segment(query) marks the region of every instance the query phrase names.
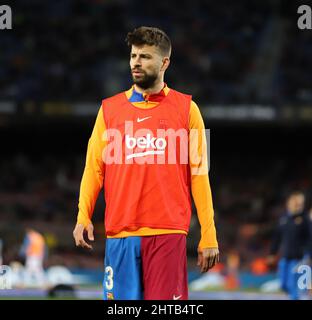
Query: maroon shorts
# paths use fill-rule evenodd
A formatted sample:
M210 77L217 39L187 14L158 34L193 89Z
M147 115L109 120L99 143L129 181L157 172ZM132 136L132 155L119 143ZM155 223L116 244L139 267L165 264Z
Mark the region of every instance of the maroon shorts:
M186 247L186 235L182 234L166 234L168 235L145 236L141 238L141 248L142 268L143 284L144 300L188 300L188 294L187 268Z

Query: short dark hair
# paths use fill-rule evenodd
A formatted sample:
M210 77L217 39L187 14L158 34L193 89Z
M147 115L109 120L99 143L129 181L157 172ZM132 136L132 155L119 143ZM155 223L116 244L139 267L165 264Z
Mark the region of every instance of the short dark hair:
M138 28L135 28L132 32L128 32L126 39L128 46L137 45L135 46L147 45L154 46L158 47L160 51L163 56L170 56L171 52L171 42L168 36L165 32L160 29L155 27L150 27L142 26Z

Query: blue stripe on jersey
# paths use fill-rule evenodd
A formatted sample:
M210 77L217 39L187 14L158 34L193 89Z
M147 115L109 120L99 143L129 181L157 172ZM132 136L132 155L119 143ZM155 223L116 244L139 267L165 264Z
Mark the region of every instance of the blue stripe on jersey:
M134 90L136 89L133 89L131 97L129 99L130 102L140 102L144 101L144 99L143 94L136 91Z

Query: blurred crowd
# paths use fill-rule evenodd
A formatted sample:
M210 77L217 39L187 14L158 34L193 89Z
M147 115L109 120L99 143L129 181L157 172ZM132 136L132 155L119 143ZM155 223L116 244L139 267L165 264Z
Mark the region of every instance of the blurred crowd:
M82 173L84 157L75 155L64 155L60 157L48 154L42 156L32 156L20 153L14 156L5 156L1 158L0 169L2 175L0 182L0 237L3 241L3 257L5 264L15 260L23 262L19 253L25 234L25 229L32 228L42 233L47 243L48 253L45 262L47 267L51 265L63 265L69 267L101 268L105 242L104 238L103 215L104 205L103 196L99 198L94 217L96 243L92 255L84 250L75 248L75 244L72 235L73 228L75 224L78 207L78 198L80 181Z
M291 17L283 16L276 0L256 1L209 1L202 0L186 1L155 2L151 4L137 0L60 0L50 1L30 0L26 1L16 0L13 6L13 31L1 33L0 72L0 99L20 101L99 101L104 97L128 88L131 83L128 61L129 51L124 40L128 31L139 25L151 25L163 28L171 38L173 43L172 63L167 73L166 81L178 90L193 94L200 103L272 103L279 104L291 101L293 103L311 102L312 98L310 86L312 74L307 71L311 65L311 35L298 30ZM273 89L262 94L257 91L266 89L257 83L251 86L258 73L264 69L267 73L264 78ZM284 35L287 39L282 44L269 36L275 34L276 22L282 25ZM279 45L279 59L272 60L272 50ZM273 62L273 66L267 69L265 64ZM260 67L258 62L261 57L264 62Z
M135 0L59 0L50 1L29 0L15 0L12 6L13 16L13 30L0 32L0 101L12 100L18 103L32 101L69 101L97 103L104 98L127 88L131 85L129 69L129 50L124 40L128 31L140 25L156 26L165 30L172 40L173 48L171 63L165 79L169 86L192 95L199 104L219 104L270 103L278 105L295 104L311 104L312 100L312 64L312 44L311 33L301 31L296 26L296 16L286 14L288 3L276 0L256 1L224 1L188 0L157 1L152 3ZM16 259L23 236L23 228L30 225L45 234L50 251L48 262L52 264L60 261L67 266L102 266L104 240L95 245L94 256L76 249L71 234L76 218L79 187L86 154L66 152L61 155L45 152L39 156L17 151L10 155L4 152L0 160L0 236L3 240L4 261ZM226 157L216 156L211 176L212 187L220 246L224 258L228 254L238 254L242 268L249 268L252 260L267 255L275 222L284 210L283 194L290 189L299 187L311 193L312 170L311 158L298 157L298 162L288 162L283 157L269 156L259 158L250 154L242 160L241 154L237 153ZM100 195L95 212L96 238L102 240L104 200ZM188 246L191 255L195 254L199 236L198 222L195 214L192 221Z

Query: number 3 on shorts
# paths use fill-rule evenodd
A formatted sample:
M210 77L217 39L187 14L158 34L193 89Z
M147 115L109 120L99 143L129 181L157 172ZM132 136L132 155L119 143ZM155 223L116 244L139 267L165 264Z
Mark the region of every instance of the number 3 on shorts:
M111 266L107 266L105 269L105 274L107 275L106 279L105 284L107 290L112 290L113 288L113 270Z

